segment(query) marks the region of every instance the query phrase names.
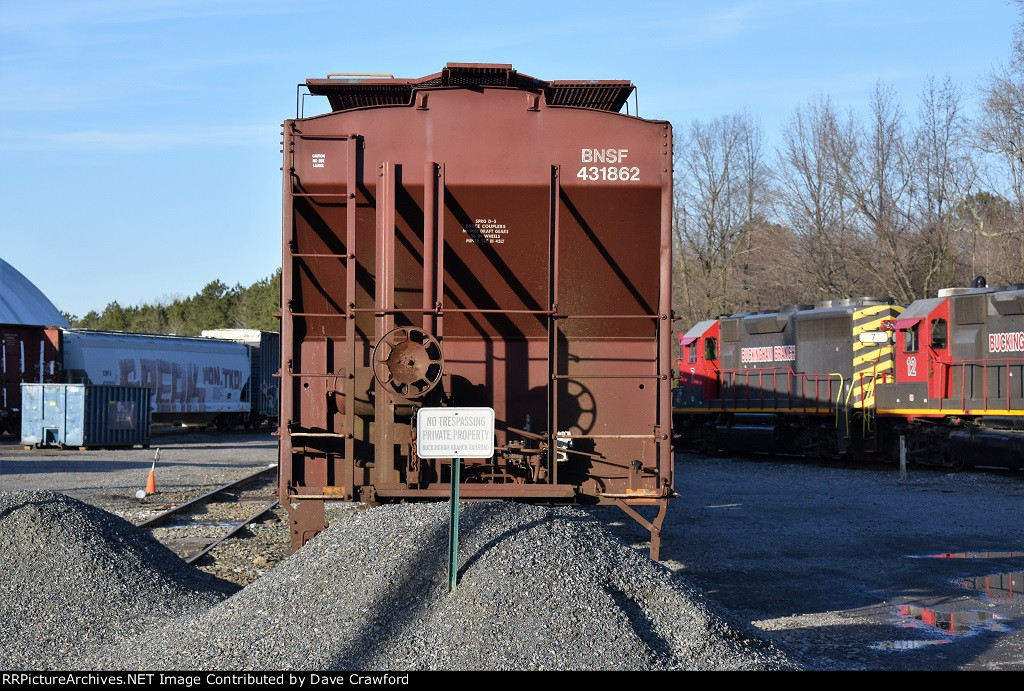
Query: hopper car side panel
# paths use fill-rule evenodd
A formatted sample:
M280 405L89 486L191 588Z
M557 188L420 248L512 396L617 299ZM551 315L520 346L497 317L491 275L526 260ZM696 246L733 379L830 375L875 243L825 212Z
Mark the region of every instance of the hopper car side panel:
M462 459L460 496L473 499L522 500L556 504L616 503L635 515L637 507L656 507L652 554L672 489L670 373L670 273L671 133L669 125L596 109L550 106L541 88L521 88L514 73L497 86L481 78L489 66L449 66L439 79L418 82L405 106L343 108L326 115L285 122L280 497L294 518L293 548L324 528L322 503L329 499L371 502L446 499L451 491L451 459L420 458L416 453L416 410L422 407L487 407L495 412L494 456ZM350 98L343 85L337 86L334 100Z
M249 352L244 344L212 339L84 330L63 330L63 359L68 382L97 385L140 386L151 389L153 423L193 425L215 422L222 426L238 424L248 416L251 407L245 392L250 376Z

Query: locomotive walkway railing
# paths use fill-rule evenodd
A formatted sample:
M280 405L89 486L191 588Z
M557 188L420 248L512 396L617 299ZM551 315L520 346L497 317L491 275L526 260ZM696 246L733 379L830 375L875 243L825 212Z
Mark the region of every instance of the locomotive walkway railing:
M840 406L844 384L842 374L795 373L791 368L782 369L768 368L721 369L717 372L722 410L734 409L741 406L749 409L774 411L789 410L804 412L837 412Z
M1008 357L1004 358L974 359L945 362L935 360L931 363L940 378L938 384L941 394L938 404L940 410L949 408L947 401L957 401L960 410L976 409L1011 412L1020 410L1019 404L1013 403L1024 398L1024 357Z

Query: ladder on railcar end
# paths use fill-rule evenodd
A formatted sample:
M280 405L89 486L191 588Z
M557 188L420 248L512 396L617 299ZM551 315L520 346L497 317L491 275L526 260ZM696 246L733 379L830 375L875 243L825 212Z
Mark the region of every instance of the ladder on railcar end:
M283 246L288 259L282 265L282 284L290 298L282 305L280 418L279 499L292 518L292 551L296 550L317 533L326 528L324 500L295 497L289 484L293 474L293 437L324 443L343 443L345 458L352 459L354 454L355 392L355 374L356 368L354 302L356 272L354 268L356 253L355 241L357 198L356 192L358 135L317 135L305 138L292 121L284 139L285 164L289 173L285 178L283 217L288 225L289 234ZM336 373L309 371L304 360L301 369L296 369L295 335L296 325L312 319L343 319L345 328L344 367ZM317 200L328 200L345 208L346 232L345 246L342 252L305 252L298 245L295 223L295 201L300 198L312 204ZM297 175L294 141L304 139L342 142L347 153L342 192L309 192L303 189ZM340 261L345 270L345 298L342 309L317 313L294 310L295 273L310 261L323 259ZM311 380L319 380L326 389L329 379L335 387L340 378L341 393L345 399L345 433L325 432L296 429L294 389L300 382L307 387Z

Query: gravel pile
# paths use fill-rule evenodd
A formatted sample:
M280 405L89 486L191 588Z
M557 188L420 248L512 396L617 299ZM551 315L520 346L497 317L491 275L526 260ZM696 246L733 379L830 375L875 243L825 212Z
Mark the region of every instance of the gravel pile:
M66 663L70 658L100 650L171 617L203 612L241 589L191 567L150 536L121 518L62 494L40 491L0 492L0 641L0 670L74 669Z
M763 638L761 633L704 600L701 593L657 563L612 537L595 518L583 510L502 503L468 503L461 510L458 585L448 591L448 504L388 505L362 511L338 521L257 581L229 596L209 576L173 557L130 524L63 497L4 497L3 530L4 621L19 611L16 630L0 630L6 640L26 640L33 654L0 662L5 668L126 670L797 670L803 665ZM39 567L19 566L38 546L48 544ZM71 642L91 641L72 654Z

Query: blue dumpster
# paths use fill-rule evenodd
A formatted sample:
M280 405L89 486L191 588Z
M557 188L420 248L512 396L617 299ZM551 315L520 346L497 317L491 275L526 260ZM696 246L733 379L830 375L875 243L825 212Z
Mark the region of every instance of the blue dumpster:
M26 383L21 385L22 399L22 416L21 443L25 448L55 447L75 447L79 448L148 446L151 438L151 390L147 387L71 384Z

